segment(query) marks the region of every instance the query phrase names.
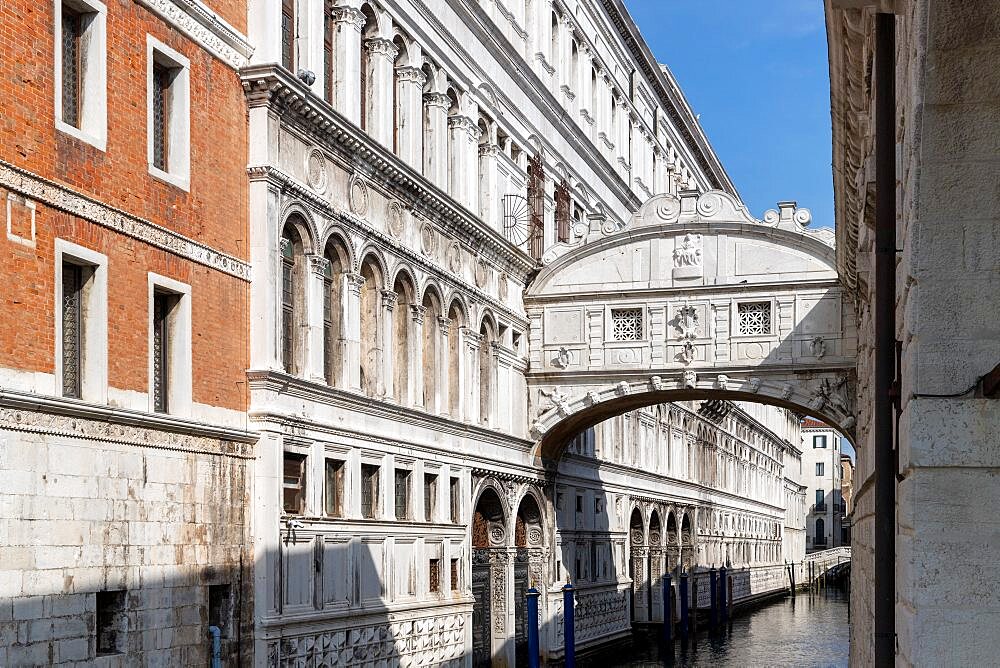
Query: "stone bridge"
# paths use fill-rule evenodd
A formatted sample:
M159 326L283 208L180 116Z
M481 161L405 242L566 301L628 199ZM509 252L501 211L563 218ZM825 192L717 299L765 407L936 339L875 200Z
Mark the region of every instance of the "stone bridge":
M857 335L852 298L838 280L832 230L809 230L810 212L786 201L757 221L742 204L724 192L663 194L649 200L624 227L597 219L577 225L574 243L556 244L543 258L543 267L527 291L524 301L531 325L530 368L527 377L536 454L544 462L554 462L572 435L609 417L645 405L693 399L734 399L779 405L823 419L853 440Z

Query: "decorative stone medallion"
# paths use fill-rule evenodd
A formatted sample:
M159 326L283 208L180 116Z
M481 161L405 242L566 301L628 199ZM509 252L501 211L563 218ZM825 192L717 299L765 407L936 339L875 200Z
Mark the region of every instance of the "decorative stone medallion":
M457 275L461 275L462 265L462 256L460 244L456 241L452 241L447 250L446 255L446 261L449 271Z
M477 286L482 289L485 289L488 278L488 266L484 260L481 259L477 261L475 269L475 281Z
M506 273L501 273L499 277L498 286L498 296L501 301L506 301L508 296L508 281L509 279Z
M436 252L438 245L438 239L436 231L429 221L423 224L420 230L420 243L422 252L427 256L431 256Z
M363 216L367 214L369 207L369 199L368 189L363 179L356 174L352 176L349 185L349 204L351 211L359 216Z
M391 201L388 207L388 227L391 234L399 241L404 233L404 211L402 205L397 201Z
M328 183L328 172L325 157L321 151L317 148L313 148L308 151L306 158L306 176L309 186L316 192L320 194L325 193Z

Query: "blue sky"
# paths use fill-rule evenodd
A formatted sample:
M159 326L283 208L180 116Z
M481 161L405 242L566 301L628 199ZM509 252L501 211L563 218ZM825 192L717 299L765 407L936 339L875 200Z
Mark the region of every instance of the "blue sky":
M833 226L829 83L823 3L818 0L624 0L656 58L670 67L729 174L753 215L759 218L780 200L794 200L813 211L813 227Z

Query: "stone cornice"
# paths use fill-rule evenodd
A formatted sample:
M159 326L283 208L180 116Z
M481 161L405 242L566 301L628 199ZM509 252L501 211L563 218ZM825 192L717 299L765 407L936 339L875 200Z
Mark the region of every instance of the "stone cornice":
M0 159L0 186L43 204L97 224L173 254L243 280L249 280L251 275L250 265L242 260L215 250L201 243L147 220L108 205L67 186L34 174Z
M254 49L246 37L229 24L200 0L135 0L135 2L151 10L172 26L189 37L216 57L235 69L246 66Z
M313 94L303 83L273 64L251 66L242 70L241 75L249 106L273 106L293 114L316 135L328 139L330 148L337 149L349 158L358 159L370 165L381 179L409 197L411 206L428 212L430 217L455 226L473 242L480 244L509 264L521 275L526 275L535 268L535 263L524 251L512 245L498 232L484 225L480 219L431 183L422 175L337 112L327 103Z
M383 233L349 211L336 209L325 199L296 181L292 177L275 167L267 166L256 166L249 168L251 180L262 179L305 200L331 218L379 242L382 246L403 257L410 263L435 276L440 282L448 284L472 296L487 305L496 312L504 314L511 322L526 328L528 324L524 315L511 309L504 303L493 297L473 284L460 281L450 272L432 263L426 256L403 245L398 240ZM514 275L523 281L528 273Z
M161 449L215 454L246 459L253 458L254 445L258 439L258 434L252 431L214 425L160 413L150 413L90 403L72 399L4 390L0 390L0 429L63 436Z
M400 405L377 398L289 375L277 370L249 370L247 374L251 392L268 391L381 418L397 423L414 425L439 433L466 437L507 447L513 447L530 450L534 443L519 437L490 429L471 423L460 422L446 416L427 413L421 410ZM290 425L313 424L326 430L350 433L355 437L380 442L387 440L383 436L340 429L331 425L315 423L300 415L270 410L265 411L250 409L250 421L258 422L263 420L282 422Z

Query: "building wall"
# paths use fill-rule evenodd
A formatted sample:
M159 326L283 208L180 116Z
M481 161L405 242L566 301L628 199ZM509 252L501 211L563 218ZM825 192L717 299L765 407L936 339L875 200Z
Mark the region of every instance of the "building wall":
M896 664L980 665L994 661L997 569L984 536L995 535L998 521L990 509L996 505L996 397L984 397L977 383L998 361L996 245L998 222L995 191L989 184L996 169L997 102L978 82L997 69L997 7L991 2L919 2L902 5L897 18L896 72L898 169L897 228L899 255L896 302L897 339L901 341L901 407L898 436L900 482L896 485ZM874 92L865 81L872 62L873 18L869 12L827 9L831 54L838 234L843 222L845 277L857 276L861 340L872 341L873 182L855 179L874 150L872 123ZM859 418L857 476L853 516L852 576L859 582L872 582L874 525L873 448L888 446L872 442L870 411L862 408ZM873 665L873 592L870 586L853 586L852 623L852 665ZM859 350L860 407L871 406L872 349ZM965 578L940 578L942 572L970 574Z
M6 287L0 310L0 577L0 663L7 665L89 664L98 661L110 665L207 663L209 623L222 624L224 658L232 664L252 662L252 609L251 494L253 438L246 433L248 283L247 188L242 159L247 139L242 86L235 71L249 51L245 38L205 6L193 14L175 4L113 1L105 3L16 2L4 5L0 97L0 212L5 230L0 239L0 278ZM173 58L168 99L168 169L158 173L149 165L147 108L151 59ZM81 80L80 122L75 124L62 104L62 35L71 9L84 10L79 43ZM160 289L172 293L165 358L167 410L153 410L153 294ZM67 307L63 274L81 265L81 396L73 396ZM245 4L230 1L220 8L237 27L245 22Z
M839 433L811 419L805 418L802 430L802 453L803 483L806 487L805 495L808 506L808 513L806 519L807 549L812 550L833 548L841 544L841 526L842 510L840 463L841 457ZM817 519L823 519L824 529L822 536L818 534ZM823 492L822 503L819 503L819 491ZM816 447L819 442L825 442L825 447ZM818 473L822 465L822 474Z

